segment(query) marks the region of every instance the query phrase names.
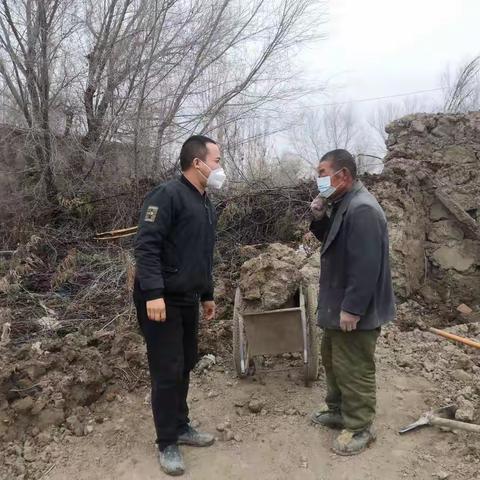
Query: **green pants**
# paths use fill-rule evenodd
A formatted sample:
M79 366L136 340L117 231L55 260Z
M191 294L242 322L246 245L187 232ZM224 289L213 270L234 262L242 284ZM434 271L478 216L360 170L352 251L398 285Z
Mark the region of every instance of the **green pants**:
M330 410L341 412L346 429L355 432L361 431L371 425L375 416L376 404L375 349L380 329L374 330L361 330L349 332L344 332L337 330L324 330L321 347L322 363L326 372L327 391L326 402Z

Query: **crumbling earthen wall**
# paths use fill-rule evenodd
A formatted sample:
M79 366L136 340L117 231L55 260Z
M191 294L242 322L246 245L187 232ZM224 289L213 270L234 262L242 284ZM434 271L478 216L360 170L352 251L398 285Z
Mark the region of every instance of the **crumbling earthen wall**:
M480 185L480 113L464 114L419 114L406 116L388 125L387 153L384 174L370 186L384 207L390 222L391 253L396 289L399 296L407 297L418 291L429 301L480 303Z

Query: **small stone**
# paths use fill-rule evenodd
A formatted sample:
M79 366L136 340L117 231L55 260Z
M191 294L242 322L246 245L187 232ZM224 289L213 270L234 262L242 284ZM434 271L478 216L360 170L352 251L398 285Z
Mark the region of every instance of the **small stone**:
M219 393L215 391L209 391L207 394L207 398L209 399L218 397L219 395Z
M210 354L203 356L196 366L195 369L196 372L199 373L209 369L216 364L216 358L213 354Z
M470 307L464 304L462 304L457 307L457 311L464 315L470 315L473 311Z
M398 366L404 368L413 366L412 365L412 360L410 357L406 356L400 356L397 358L397 362Z
M34 403L34 401L32 397L28 396L27 397L20 399L16 401L12 404L12 407L17 413L24 414L32 410Z
M248 406L249 410L253 413L260 413L262 410L264 406L264 401L257 399L253 399L249 402Z
M224 423L220 423L222 424L217 425L216 430L220 432L224 432L226 428Z
M425 369L427 372L431 372L435 369L435 365L431 362L429 360L425 360L423 363L423 365Z
M450 476L450 474L444 471L441 471L432 475L440 480L447 480Z
M460 381L465 382L470 382L472 379L472 375L467 372L463 370L459 369L460 370L455 370L452 375L452 378L454 378Z
M91 434L92 433L94 429L92 425L87 425L85 428L85 435Z
M248 400L246 399L239 399L235 401L234 404L237 407L243 407L247 404Z
M83 436L85 433L85 429L84 425L80 421L77 416L73 415L72 415L66 419L66 422L67 426L74 435L79 436Z
M105 398L108 402L113 402L115 400L116 396L117 395L113 392L111 391L106 393Z
M193 420L190 424L193 428L199 428L201 424L202 423L198 420L197 419Z
M23 454L23 458L28 462L33 462L36 460L36 456L34 452L33 447L29 445L27 447L27 444L24 448Z
M234 435L232 431L230 430L226 430L224 436L225 441L232 441L234 439Z
M300 468L308 469L308 460L306 456L301 456L300 459Z
M45 431L41 432L40 432L36 438L36 440L40 445L44 445L48 444L51 440L51 435L49 432Z
M458 408L455 414L455 419L460 421L467 422L474 422L474 405L470 400L462 399L459 403Z
M423 123L419 120L414 120L413 122L412 120L411 126L412 130L418 133L424 133L426 129L426 127L424 123Z
M47 403L48 403L46 398L42 397L39 397L35 402L32 408L32 412L31 410L32 415L37 415L46 407Z
M238 433L234 434L234 440L237 442L242 442L243 440L242 436Z

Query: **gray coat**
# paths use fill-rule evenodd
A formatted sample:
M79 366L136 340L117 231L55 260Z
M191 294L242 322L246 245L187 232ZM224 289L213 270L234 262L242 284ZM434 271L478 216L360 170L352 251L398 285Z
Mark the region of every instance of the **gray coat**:
M356 328L360 330L372 330L394 319L395 308L389 260L389 243L386 217L381 207L359 180L351 190L339 202L331 227L330 220L326 215L322 220L312 222L310 229L322 243L320 285L318 309L318 323L321 328L338 329L341 309L361 317Z

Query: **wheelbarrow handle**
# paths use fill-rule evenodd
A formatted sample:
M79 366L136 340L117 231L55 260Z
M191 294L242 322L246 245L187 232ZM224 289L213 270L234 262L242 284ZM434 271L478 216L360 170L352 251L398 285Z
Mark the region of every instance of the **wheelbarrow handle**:
M441 427L446 427L452 429L457 429L476 433L480 433L480 425L474 424L453 420L443 418L435 416L430 416L430 424Z

